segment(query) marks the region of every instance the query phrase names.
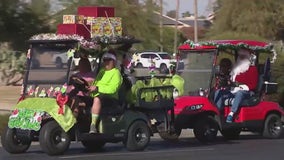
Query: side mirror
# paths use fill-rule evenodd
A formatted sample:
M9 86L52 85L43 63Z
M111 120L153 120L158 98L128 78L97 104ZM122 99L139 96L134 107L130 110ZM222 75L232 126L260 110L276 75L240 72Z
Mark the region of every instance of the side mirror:
M159 57L155 57L154 60L160 60L160 58Z
M278 87L278 83L265 81L264 83L265 91L266 94L270 94L277 93Z

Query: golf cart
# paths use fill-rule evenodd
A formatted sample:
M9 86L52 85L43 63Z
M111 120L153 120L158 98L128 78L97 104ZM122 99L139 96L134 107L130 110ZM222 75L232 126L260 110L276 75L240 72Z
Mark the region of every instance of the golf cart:
M187 42L179 47L179 51L177 67L177 73L183 77L185 81L184 95L175 99L175 106L174 110L176 118L175 121L175 127L179 134L181 129L193 129L194 134L197 139L202 142L209 142L215 139L219 130L225 139L235 139L239 137L241 131L250 131L259 133L268 138L280 138L283 131L284 111L278 103L264 100L266 95L276 92L277 87L277 83L271 82L270 62L276 60L276 54L271 45L264 42L245 40L214 40L216 41L203 42L199 43ZM233 123L226 123L226 118L229 114L233 99L225 99L225 108L220 112L214 103L214 93L217 89L214 89L218 67L218 62L221 58L228 57L234 62L237 58L237 50L240 48L246 48L252 50L255 57L255 66L257 66L259 74L258 87L247 99L243 100L239 109L235 116ZM178 137L175 133L174 137Z
M166 90L172 93L173 85L145 87L139 88L134 96L137 103L129 104L126 99L126 95L131 89L131 85L126 74L125 75L122 67L121 72L124 79L119 91L119 99L116 104L103 105L100 115L100 121L98 125L99 133L89 134L89 128L91 121L91 117L90 104L79 101L72 105L73 100L77 98L66 93L66 86L73 85L77 91L85 91L88 84L82 79L75 76L71 76L75 65L74 59L78 57L78 51L75 50L82 47L81 41L75 38L70 36L69 39L65 38L49 39L37 39L28 41L30 45L30 50L27 55L26 69L21 98L16 106L9 119L8 126L1 136L1 142L3 147L7 152L15 154L25 152L30 146L32 141L39 141L42 150L49 155L56 155L63 154L69 147L71 141L81 142L88 150L97 150L101 148L108 142L123 142L127 149L131 151L138 151L143 150L147 147L151 135L158 131L166 131L170 129L169 125L173 121L167 117L169 111L173 111L174 101L172 96L165 97L161 96L161 91ZM103 52L101 50L105 46L115 49L125 46L130 46L138 41L134 39L126 37L121 37L118 39L108 39L107 44L105 40L92 41L92 44L98 45L100 50L96 51L92 48L84 53L90 53L98 59L98 63L93 66L94 71L100 70L99 69ZM65 53L68 57L67 65L58 68L52 60L54 53ZM143 97L146 91L156 95L154 101L146 101ZM31 68L31 62L35 59L42 64L36 68ZM74 116L74 111L72 107L79 109L78 115ZM165 124L163 129L157 129L157 124ZM150 121L155 118L155 123ZM121 52L117 51L118 55Z

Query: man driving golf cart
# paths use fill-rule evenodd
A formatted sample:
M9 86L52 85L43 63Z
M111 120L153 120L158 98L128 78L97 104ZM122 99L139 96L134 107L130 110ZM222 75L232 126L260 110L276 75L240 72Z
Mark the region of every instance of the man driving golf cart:
M107 102L108 104L118 100L118 91L122 83L122 77L119 70L115 68L116 62L116 56L114 52L113 51L111 52L107 52L103 55L102 60L103 58L103 68L99 72L97 76L95 81L93 83L89 88L90 93L91 91L91 96L94 97L93 100L92 109L91 107L92 117L90 129L90 133L96 133L98 132L97 128L97 124L102 104Z

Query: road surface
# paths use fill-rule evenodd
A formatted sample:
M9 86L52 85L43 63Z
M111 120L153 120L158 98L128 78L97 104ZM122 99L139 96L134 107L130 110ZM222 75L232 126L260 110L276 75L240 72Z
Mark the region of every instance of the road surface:
M149 145L145 151L139 152L131 152L126 150L121 143L113 144L107 144L104 149L98 152L87 152L80 143L72 143L69 150L64 155L51 157L42 152L38 143L34 143L27 153L24 154L12 155L8 153L0 146L0 160L47 160L51 159L64 160L101 160L99 159L108 160L144 160L148 159L155 160L223 160L273 160L282 160L284 157L284 139L272 140L264 139L256 135L242 135L240 140L228 141L224 141L222 137L218 137L217 141L211 144L200 144L196 139L183 137L176 143L165 142L157 136L153 137Z

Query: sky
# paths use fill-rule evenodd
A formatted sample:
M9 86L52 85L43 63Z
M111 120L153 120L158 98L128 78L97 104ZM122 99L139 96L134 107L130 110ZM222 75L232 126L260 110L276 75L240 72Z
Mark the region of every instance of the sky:
M214 0L197 0L198 7L198 16L209 16L207 15L211 12L207 10L209 2L214 2ZM180 13L185 13L183 12L189 11L190 13L194 13L194 0L180 0ZM164 4L163 6L166 14L167 11L173 10L176 10L176 0L163 0Z

